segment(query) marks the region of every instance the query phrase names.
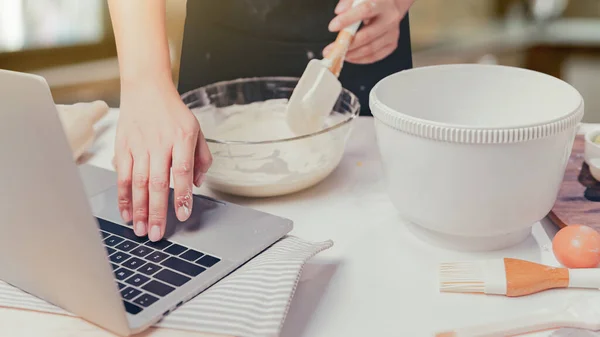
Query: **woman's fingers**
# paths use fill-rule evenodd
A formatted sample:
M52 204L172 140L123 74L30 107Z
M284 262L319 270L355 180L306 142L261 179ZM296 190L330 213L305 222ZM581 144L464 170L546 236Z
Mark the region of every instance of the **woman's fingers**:
M117 171L121 172L120 185L122 209L126 209L127 203L131 203L134 232L139 236L148 236L149 240L155 242L164 238L168 218L177 221L169 211L174 205L178 220L186 221L192 212L192 191L194 179L195 156L200 130L198 120L185 105L171 81L155 81L132 83L123 92L121 99L121 109L117 131L117 139L115 151L117 155ZM201 168L205 173L208 169L210 154L202 152ZM121 153L130 153L130 163L120 157ZM171 201L171 180L173 183L175 203ZM127 189L131 190L131 197L127 196Z
M197 187L201 186L205 179L205 175L211 166L212 164L213 158L207 143L203 134L201 130L198 133L197 141L197 145L195 150L194 179L194 183Z
M149 171L149 156L147 152L143 152L133 155L132 182L132 195L133 225L135 233L139 236L143 236L147 234L148 214L148 193Z
M370 64L382 59L390 55L397 47L397 40L392 43L388 44L382 48L368 55L356 59L348 60L349 62L357 64Z
M340 14L352 7L353 1L354 0L340 0L334 11L335 13L339 15Z
M377 54L377 52L391 45L395 48L399 37L399 33L397 30L393 30L379 37L367 44L361 46L353 50L349 51L346 57L346 61L353 63L365 62L366 60L370 60L369 56Z
M364 25L356 34L350 46L349 45L348 53L372 43L376 40L388 34L393 31L399 31L399 26L392 23L391 25L382 18L375 19L367 25Z
M384 57L390 54L393 50L388 53L379 53L379 50L390 45L397 46L398 39L400 33L398 28L389 30L383 30L379 27L368 27L358 32L357 36L351 45L345 57L345 61L357 64L362 64L371 63L379 60L367 56L376 55L384 55ZM326 58L334 46L333 43L324 48L323 54ZM372 62L365 62L368 58ZM373 23L374 26L377 24Z
M197 143L199 126L191 130L182 131L177 135L177 139L173 149L173 164L172 168L174 184L174 205L176 214L179 221L186 221L189 217L191 213L193 205L192 191L194 180L194 154Z
M150 159L150 169L148 190L149 194L148 209L148 238L154 242L159 241L163 237L165 230L169 201L170 183L170 172L172 160L171 155L171 149L167 152L159 151L155 151Z
M393 0L368 0L352 8L351 2L349 5L342 1L338 4L341 9L337 16L331 21L329 27L330 31L338 31L359 21L363 23L349 47L345 60L351 63L364 64L376 62L386 57L392 53L397 44L397 40L399 36L399 25L406 11L403 7L410 7L412 0L405 0L406 4L400 4ZM323 57L328 57L333 48L334 42L323 49Z
M348 53L356 49L364 46L370 43L374 40L381 37L387 33L391 30L398 30L398 27L396 27L384 24L384 21L379 18L377 18L368 24L363 26L356 34L353 40L348 49ZM336 42L332 42L323 49L323 56L326 58L334 47Z
M113 165L116 168L118 180L117 186L118 192L118 207L123 221L128 222L132 221L132 168L133 164L131 155L128 151L119 156L118 164L115 156L113 159Z
M370 19L376 16L380 13L378 3L372 0L368 0L356 6L349 9L335 17L330 23L328 28L332 32L336 32L355 23L359 21Z

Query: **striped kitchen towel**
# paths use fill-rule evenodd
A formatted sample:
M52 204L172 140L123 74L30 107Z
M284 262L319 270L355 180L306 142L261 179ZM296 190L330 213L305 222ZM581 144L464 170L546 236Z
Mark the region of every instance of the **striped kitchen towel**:
M259 255L202 293L169 314L155 326L231 336L248 337L277 336L281 329L304 265L310 258L333 245L332 241L312 243L293 236L286 236ZM38 298L0 281L0 306L69 315L69 313Z

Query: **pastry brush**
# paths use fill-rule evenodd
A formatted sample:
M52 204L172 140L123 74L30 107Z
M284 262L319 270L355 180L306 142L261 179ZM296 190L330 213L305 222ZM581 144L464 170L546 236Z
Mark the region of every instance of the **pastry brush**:
M587 269L571 269L548 266L533 262L511 258L465 262L441 263L440 268L440 292L476 293L514 297L528 295L554 288L600 288L600 269L593 268Z

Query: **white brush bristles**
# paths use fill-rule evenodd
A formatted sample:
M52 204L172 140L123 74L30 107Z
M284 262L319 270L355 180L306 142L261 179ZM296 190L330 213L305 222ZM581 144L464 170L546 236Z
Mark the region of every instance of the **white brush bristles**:
M443 292L456 292L479 293L483 293L485 290L484 275L484 263L477 261L473 262L466 262L444 263L440 264L440 290Z
M506 295L506 286L507 288L504 259L495 260L462 262L442 263L439 268L440 276L440 292L446 292L469 293L482 293L489 294Z

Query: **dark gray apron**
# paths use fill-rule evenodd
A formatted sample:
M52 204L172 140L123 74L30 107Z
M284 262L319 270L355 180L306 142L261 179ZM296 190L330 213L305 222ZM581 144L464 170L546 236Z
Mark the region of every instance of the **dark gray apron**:
M278 76L300 77L311 57L321 58L323 48L335 40L337 34L328 32L327 28L330 21L335 15L333 11L339 0L188 0L181 59L178 89L181 94L202 86L221 81L247 77ZM362 106L361 115L371 115L367 100L369 91L381 79L396 72L412 67L408 14L400 25L401 33L397 50L385 59L369 65L358 65L346 63L339 78L343 86L358 96Z

